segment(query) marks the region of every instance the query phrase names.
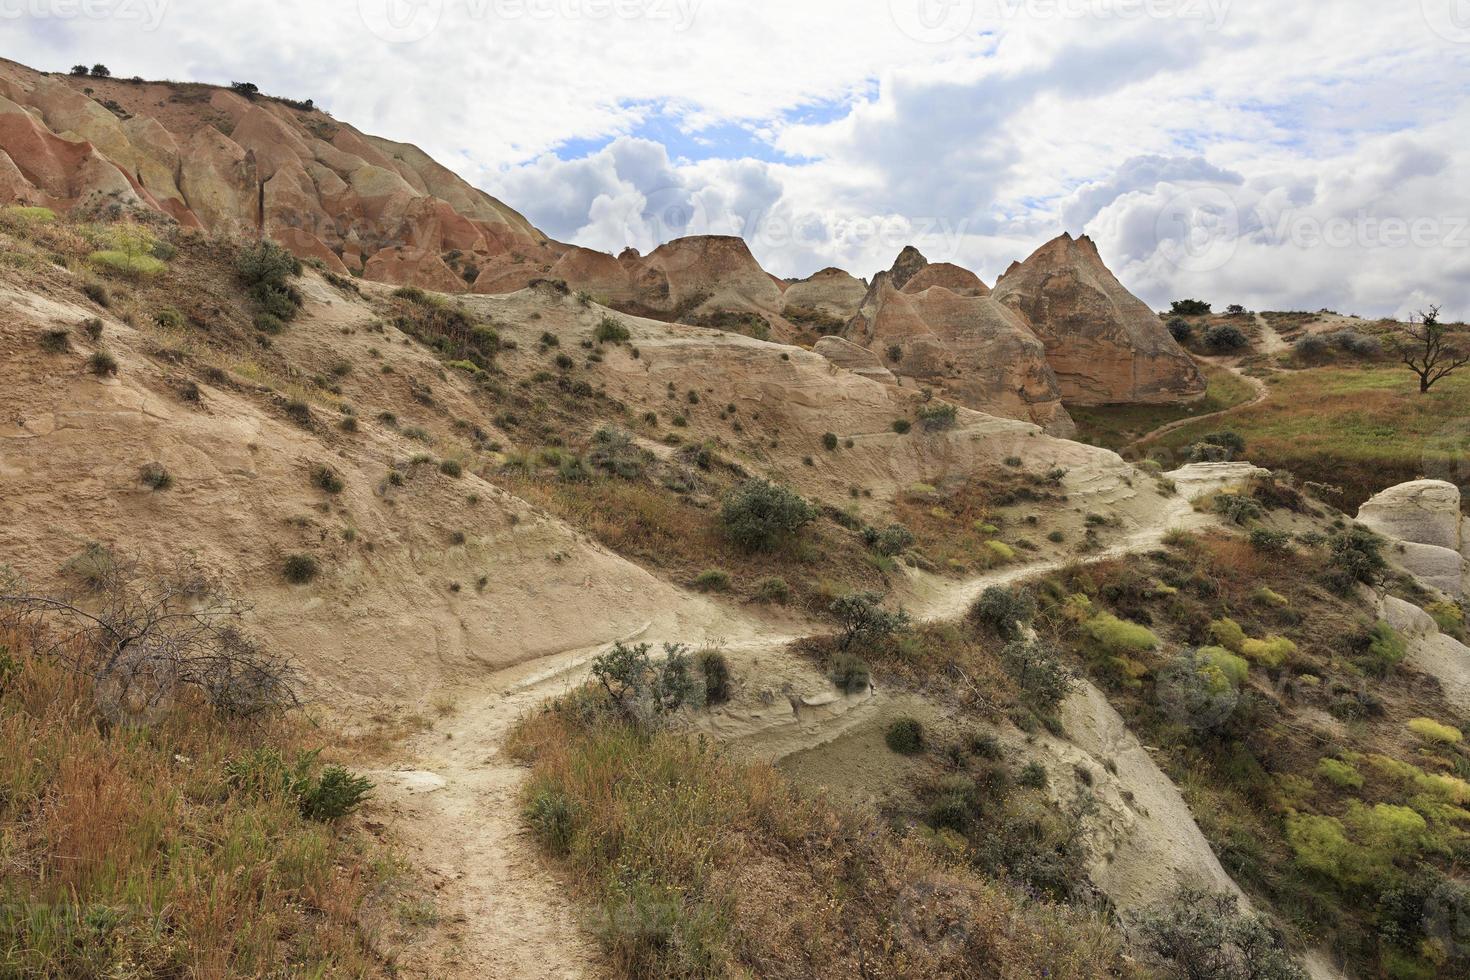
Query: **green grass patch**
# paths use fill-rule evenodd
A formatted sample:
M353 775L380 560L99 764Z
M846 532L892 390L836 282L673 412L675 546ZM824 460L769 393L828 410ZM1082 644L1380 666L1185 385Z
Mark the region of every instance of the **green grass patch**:
M1123 405L1067 408L1078 427L1078 440L1116 450L1120 450L1147 433L1169 423L1222 411L1248 402L1256 393L1249 383L1230 371L1210 365L1202 365L1201 370L1209 386L1203 400L1187 405Z

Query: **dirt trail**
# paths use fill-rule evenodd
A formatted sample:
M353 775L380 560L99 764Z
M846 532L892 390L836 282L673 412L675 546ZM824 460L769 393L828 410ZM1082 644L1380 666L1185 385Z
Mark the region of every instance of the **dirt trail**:
M478 689L463 692L453 710L403 748L403 765L371 774L380 787L371 818L384 820L417 865L435 879L438 913L445 925L439 945L405 951L397 966L406 976L577 977L597 975L594 946L563 883L547 867L521 822L518 794L526 771L504 755L501 743L518 718L542 702L581 683L588 663L616 640L648 642L718 643L734 663L755 665L764 679L785 677L797 689L826 687L810 665L796 662L785 649L801 636L744 614L726 614L703 623L675 615L602 645L573 650L495 673ZM738 720L729 730L710 724L720 738L739 740L756 754L771 760L836 739L882 707L878 695L850 698L826 694L775 701L766 717ZM1001 569L958 583L915 582L917 594L908 609L919 619L940 620L961 617L983 589L1046 574L1068 563L1059 560ZM1182 498L1170 498L1115 545L1084 560L1097 561L1156 548L1169 529L1201 520Z
M1247 401L1216 412L1174 421L1159 427L1141 436L1125 447L1125 451L1148 445L1173 432L1199 422L1228 416L1248 409L1260 404L1270 396L1269 387L1262 379L1243 373L1241 357L1224 358L1205 358L1208 362L1231 372L1255 389L1255 396ZM1259 332L1256 352L1271 357L1289 349L1290 345L1266 319L1257 312L1254 319Z

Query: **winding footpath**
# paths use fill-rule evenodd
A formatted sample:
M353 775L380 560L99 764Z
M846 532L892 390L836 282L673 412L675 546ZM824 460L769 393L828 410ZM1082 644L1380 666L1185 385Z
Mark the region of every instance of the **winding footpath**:
M1215 412L1174 421L1161 426L1135 439L1125 447L1125 452L1140 449L1155 442L1171 433L1200 422L1230 416L1257 406L1269 398L1270 392L1269 386L1261 379L1244 373L1241 367L1241 357L1229 358L1203 358L1208 362L1232 373L1254 389L1255 393L1252 398L1233 406ZM1258 352L1270 356L1283 352L1290 346L1268 321L1257 312L1255 320L1259 335L1257 346Z
M479 690L462 692L456 710L404 745L404 757L413 763L371 774L380 787L371 818L384 821L412 860L432 880L442 929L437 945L410 947L395 964L399 975L417 977L578 978L599 976L591 925L579 916L567 882L548 866L522 821L519 795L528 771L505 755L502 742L519 719L542 703L585 682L590 662L614 644L572 650L494 673ZM763 668L811 670L787 649L802 635L785 632L747 615L733 624L728 617L705 625L722 635L700 636L701 624L664 622L615 640L626 642L712 642L743 661L758 659ZM752 731L730 733L762 757L775 759L830 741L860 722L874 699L841 698L832 712L801 713ZM983 590L1050 573L1076 561L1062 559L993 571L961 582L943 582L927 587L909 608L918 620L941 621L962 617ZM1170 529L1207 521L1176 496L1115 545L1084 560L1091 563L1156 549ZM1334 976L1313 968L1313 978Z

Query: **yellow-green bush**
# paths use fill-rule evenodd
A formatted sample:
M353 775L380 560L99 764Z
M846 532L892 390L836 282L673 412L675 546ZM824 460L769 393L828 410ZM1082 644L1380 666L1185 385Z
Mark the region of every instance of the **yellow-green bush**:
M1242 652L1247 638L1242 628L1233 619L1223 618L1213 622L1210 627L1210 632L1212 636L1219 645L1230 651L1238 654Z
M1339 788L1346 789L1360 789L1364 783L1364 778L1359 770L1351 763L1332 758L1322 758L1317 765L1317 774Z
M1286 607L1290 605L1290 601L1285 597L1268 587L1263 586L1256 591L1255 596L1256 600L1264 604L1280 608Z
M1240 652L1249 659L1263 666L1274 668L1280 666L1298 650L1296 644L1290 640L1280 637L1269 637L1265 639L1246 639Z
M1101 613L1086 621L1083 628L1096 644L1106 653L1117 656L1150 651L1158 648L1159 640L1154 633L1142 625L1121 619L1110 613Z
M1232 686L1237 688L1247 680L1249 671L1249 665L1246 660L1221 647L1203 647L1198 650L1197 657L1212 667Z
M1450 602L1437 602L1424 607L1434 620L1442 632L1449 633L1456 633L1464 627L1465 623L1464 612L1458 604Z
M102 269L127 276L148 278L157 275L166 269L165 263L147 254L141 253L131 254L123 251L110 249L93 252L88 259L92 264Z
M1463 741L1463 735L1460 730L1449 725L1443 724L1432 719L1422 717L1409 720L1407 724L1408 728L1422 739L1429 742L1439 744L1454 744Z
M997 563L1008 563L1015 560L1015 551L1008 545L1003 542L992 540L985 543L992 559Z

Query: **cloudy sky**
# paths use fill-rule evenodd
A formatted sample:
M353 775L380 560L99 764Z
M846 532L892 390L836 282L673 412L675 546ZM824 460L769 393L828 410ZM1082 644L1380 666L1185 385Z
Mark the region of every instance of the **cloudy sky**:
M931 258L969 265L988 281L1060 231L1090 234L1120 279L1156 307L1183 295L1262 308L1397 314L1435 301L1457 317L1470 314L1470 0L561 0L0 0L0 54L45 69L103 60L118 74L219 82L249 79L271 94L308 98L363 130L416 143L559 238L610 251L700 232L744 234L762 263L780 275L803 276L831 264L868 276L913 241Z

